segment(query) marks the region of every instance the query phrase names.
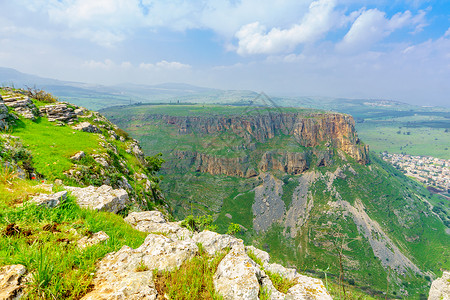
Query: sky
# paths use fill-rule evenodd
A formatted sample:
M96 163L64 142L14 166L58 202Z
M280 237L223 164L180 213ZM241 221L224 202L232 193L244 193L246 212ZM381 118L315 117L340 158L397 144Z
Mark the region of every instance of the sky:
M170 0L0 0L0 66L13 68L22 72L56 79L109 85L121 83L156 84L168 82L178 82L213 88L252 90L278 96L316 96L399 100L413 104L450 106L450 1L440 0Z

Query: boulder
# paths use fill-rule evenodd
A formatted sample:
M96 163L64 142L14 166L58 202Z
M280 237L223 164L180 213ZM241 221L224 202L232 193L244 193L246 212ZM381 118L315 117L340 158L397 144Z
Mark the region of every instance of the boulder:
M294 280L297 284L289 289L286 295L286 299L298 299L319 300L332 300L332 298L327 291L321 280L298 274Z
M84 237L79 240L78 241L77 243L79 248L86 248L97 244L101 242L105 241L109 239L109 237L104 231L100 231L96 233L95 233L90 237Z
M180 226L178 222L167 222L167 221L162 213L158 211L146 211L142 212L133 212L128 215L124 220L137 230L144 232L153 233L157 233L164 234L172 238L187 238L191 237L193 233L187 229Z
M101 133L101 130L97 127L88 122L82 122L77 125L72 127L73 129L91 133Z
M149 234L142 245L138 249L133 249L127 246L122 247L118 252L108 254L99 262L96 277L94 278L92 291L85 295L82 299L86 300L91 299L156 299L157 295L153 280L153 270L172 270L180 267L182 263L194 257L198 251L197 245L191 240L173 240L161 235Z
M129 201L129 197L127 192L123 189L114 189L110 186L106 185L101 185L103 186L97 187L91 186L84 188L65 186L65 189L69 191L77 198L77 202L80 207L85 208L90 208L99 211L106 211L116 213L125 208Z
M57 193L51 194L42 194L42 193L37 196L34 197L30 200L40 206L46 206L50 208L52 208L60 204L61 201L67 198L67 191L62 191Z
M85 152L83 151L79 151L81 152L78 152L74 155L71 157L71 159L76 160L78 161L86 156Z
M23 295L23 289L24 287L21 281L23 276L26 272L25 266L19 264L17 265L8 265L0 267L0 299L11 300L20 299Z
M428 300L450 300L450 271L444 271L442 277L437 279L433 281L430 290Z
M41 115L43 115L47 116L49 121L53 122L57 121L65 123L72 123L77 120L77 115L72 107L70 107L65 103L58 103L56 104L48 105L44 106L39 109Z
M217 252L219 252L226 248L230 248L238 244L243 245L243 241L234 237L227 235L222 235L211 231L205 230L195 234L191 239L196 243L201 243L204 249L209 255L213 256Z
M259 290L260 290L259 280L262 274L256 263L247 256L243 243L234 246L228 254L220 262L214 275L214 284L215 290L226 300L243 299L258 299Z

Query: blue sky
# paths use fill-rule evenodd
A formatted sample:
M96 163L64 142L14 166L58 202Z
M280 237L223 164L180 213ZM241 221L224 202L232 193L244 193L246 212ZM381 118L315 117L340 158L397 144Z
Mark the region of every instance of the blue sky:
M167 82L180 82L215 88L263 91L272 95L287 95L390 99L425 105L450 105L450 2L426 0L368 0L364 1L350 0L150 0L0 0L0 66L11 67L23 72L59 79L104 84L126 83L155 84Z

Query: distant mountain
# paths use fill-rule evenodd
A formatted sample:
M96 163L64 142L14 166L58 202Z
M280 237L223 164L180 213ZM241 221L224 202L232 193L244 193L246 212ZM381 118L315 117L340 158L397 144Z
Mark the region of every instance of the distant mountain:
M127 83L110 86L89 84L85 83L56 80L23 73L11 68L4 68L0 67L0 84L4 86L13 86L21 88L30 87L36 87L52 93L63 100L95 110L113 106L133 104L137 103L182 102L211 103L231 103L243 101L249 101L257 97L257 93L252 91L224 90L200 87L182 83L167 83L155 85L146 85Z

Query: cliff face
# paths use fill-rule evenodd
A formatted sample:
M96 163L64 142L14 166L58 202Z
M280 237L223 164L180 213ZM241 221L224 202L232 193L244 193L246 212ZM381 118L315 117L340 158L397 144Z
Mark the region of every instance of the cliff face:
M344 152L362 164L368 163L368 147L362 144L356 134L354 119L350 116L334 113L291 113L271 112L271 113L248 115L237 115L226 117L151 115L146 118L160 121L164 124L176 126L178 134L183 135L191 134L215 136L223 132L233 133L243 139L243 144L238 147L247 151L245 155L241 153L238 157L228 157L193 151L178 151L174 153L176 158L186 160L199 172L205 172L215 175L222 174L230 176L249 177L256 176L260 172L275 170L290 174L300 174L307 170L313 161L318 166L326 166L331 164L333 155L333 149ZM255 149L255 144L263 144L278 135L288 136L300 147L294 153L277 148L266 151ZM301 146L307 149L300 150Z

